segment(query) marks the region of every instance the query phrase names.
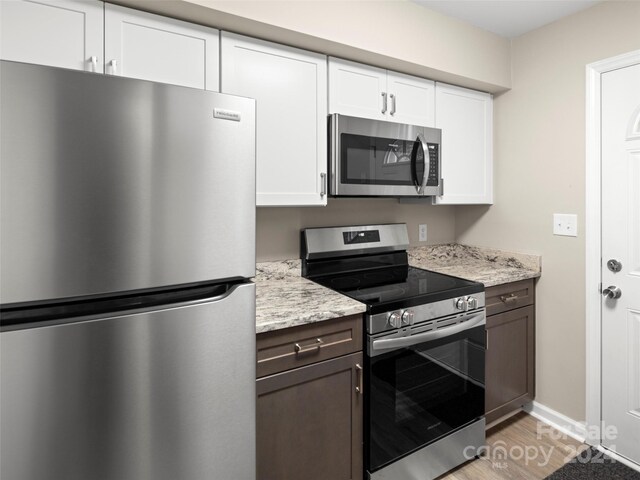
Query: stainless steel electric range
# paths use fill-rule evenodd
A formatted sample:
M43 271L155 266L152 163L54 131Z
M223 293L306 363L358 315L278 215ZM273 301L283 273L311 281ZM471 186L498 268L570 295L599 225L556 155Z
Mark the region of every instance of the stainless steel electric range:
M367 479L415 480L432 479L472 458L485 441L484 401L485 325L485 298L483 284L409 266L407 252L409 241L405 223L381 225L303 229L301 238L302 276L366 304L364 344L366 348L365 377L365 432L364 457Z

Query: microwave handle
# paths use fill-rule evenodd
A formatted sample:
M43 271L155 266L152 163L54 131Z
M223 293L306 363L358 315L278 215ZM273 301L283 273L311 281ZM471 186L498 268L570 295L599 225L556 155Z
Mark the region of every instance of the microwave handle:
M485 313L484 310L482 312L472 315L465 321L449 327L408 336L404 337L385 339L380 339L374 340L371 344L372 349L371 356L397 349L414 345L441 338L458 333L485 323Z
M429 172L428 163L427 159L429 158L428 145L422 133L418 133L417 137L415 141L413 150L412 151L411 160L413 171L413 175L416 186L417 192L419 195L423 194L425 188L428 180L428 176ZM417 150L416 146L423 149L423 155L425 166L422 178L418 185L417 172Z

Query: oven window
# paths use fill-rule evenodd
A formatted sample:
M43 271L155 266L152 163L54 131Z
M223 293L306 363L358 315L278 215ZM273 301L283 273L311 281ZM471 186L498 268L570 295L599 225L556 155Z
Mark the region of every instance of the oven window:
M396 185L411 186L415 185L411 162L411 155L414 141L371 137L342 133L341 138L341 183L356 184L381 185ZM417 156L415 178L422 178L424 170L424 156L420 152Z
M368 358L368 378L369 390L367 414L368 431L367 460L369 471L374 471L399 458L406 455L471 422L484 415L484 376L485 326L479 326L449 337L404 348L382 355Z

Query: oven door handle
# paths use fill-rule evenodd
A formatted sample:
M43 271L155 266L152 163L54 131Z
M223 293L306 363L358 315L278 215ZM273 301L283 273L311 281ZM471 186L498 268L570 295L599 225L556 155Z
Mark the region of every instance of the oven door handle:
M371 345L372 349L372 356L391 350L406 347L441 338L458 333L485 323L485 311L470 316L468 320L450 327L443 328L435 331L430 331L404 337L394 338L385 338L374 340Z

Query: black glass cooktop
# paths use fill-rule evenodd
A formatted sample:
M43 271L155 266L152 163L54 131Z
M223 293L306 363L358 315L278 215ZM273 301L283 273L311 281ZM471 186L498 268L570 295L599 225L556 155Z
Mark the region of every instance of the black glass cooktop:
M484 291L483 284L406 265L331 275L323 275L311 279L316 282L366 304L370 313L376 313L430 303Z

